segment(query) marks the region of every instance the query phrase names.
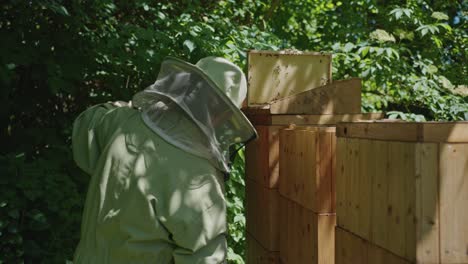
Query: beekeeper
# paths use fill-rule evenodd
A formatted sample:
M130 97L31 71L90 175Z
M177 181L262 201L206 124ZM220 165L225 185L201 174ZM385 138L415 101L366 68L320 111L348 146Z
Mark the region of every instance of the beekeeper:
M89 108L80 115L74 123L72 141L74 158L79 167L91 176L81 225L81 238L74 257L74 264L89 263L105 264L132 263L148 263L167 264L224 263L227 251L226 238L226 207L223 178L229 171L229 149L234 143L243 144L256 137L256 132L248 120L239 109L246 95L246 79L241 69L224 58L206 57L194 65L175 58L168 58L163 62L156 82L145 90L136 94L130 104L106 103Z

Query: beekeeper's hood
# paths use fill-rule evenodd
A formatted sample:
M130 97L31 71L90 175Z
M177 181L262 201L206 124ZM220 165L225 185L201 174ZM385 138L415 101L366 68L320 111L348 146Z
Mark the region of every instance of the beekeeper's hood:
M207 159L222 171L229 172L229 147L236 143L245 144L258 136L255 129L246 117L239 109L246 96L247 87L245 76L239 67L225 59L216 57L208 57L200 60L196 65L174 58L168 58L162 63L160 72L155 83L133 97L133 105L142 110L142 117L147 126L171 143L188 152ZM191 129L187 127L187 122L193 124Z

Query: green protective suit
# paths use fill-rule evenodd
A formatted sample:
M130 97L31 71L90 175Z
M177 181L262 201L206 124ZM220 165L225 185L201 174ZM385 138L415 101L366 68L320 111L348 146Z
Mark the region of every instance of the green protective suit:
M164 140L144 123L138 110L127 106L118 107L109 103L95 106L82 113L75 121L73 131L73 153L76 164L91 176L82 222L81 239L76 251L74 259L74 264L93 263L100 264L137 263L175 264L222 263L226 257L226 211L223 176L222 172L205 159L186 152ZM177 119L179 129L190 131L195 140L202 136L192 122L182 118Z

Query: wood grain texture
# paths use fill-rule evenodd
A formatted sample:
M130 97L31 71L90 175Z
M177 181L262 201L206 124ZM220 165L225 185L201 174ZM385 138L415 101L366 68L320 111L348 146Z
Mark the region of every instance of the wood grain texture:
M337 153L336 193L337 201L337 222L339 227L397 256L413 263L468 263L468 214L465 208L468 201L468 143L430 143L373 140L357 138L338 137L336 149Z
M292 53L286 52L276 52L250 51L248 55L248 105L267 104L274 100L316 88L331 82L331 61L332 57L330 54L308 53L296 52Z
M464 144L440 144L440 211L440 248L441 259L442 263L468 263L468 169L468 143Z
M255 107L250 107L242 109L244 113L254 125L282 125L287 126L291 124L302 125L335 125L340 122L353 122L367 120L373 120L382 119L385 115L382 113L374 113L352 114L323 114L319 115L303 114L278 114L274 115L270 113L269 107L263 107L259 108Z
M246 184L246 203L247 231L265 248L270 251L279 251L279 199L277 189L271 189L264 187L252 180L247 179Z
M246 177L255 181L265 187L270 188L278 188L279 172L279 130L284 126L255 126L259 137L254 141L246 145Z
M318 87L312 90L306 91L280 99L274 101L270 103L270 114L342 114L361 113L361 80L356 78L354 79L335 81L327 85Z
M281 221L279 225L283 227L280 236L280 259L283 264L305 263L318 264L334 264L334 230L336 219L334 214L318 214L283 196L280 195L280 199L281 211L284 216L280 217Z
M336 249L335 254L336 264L408 264L413 263L399 257L384 249L375 245L364 239L354 234L339 227L336 227L335 235L336 237Z
M246 238L247 247L246 250L246 263L251 264L280 264L279 256L279 252L275 251L269 251L262 246L251 234L247 233Z
M332 148L332 138L334 138L334 128L307 127L296 127L298 128L284 129L280 131L280 171L279 192L284 196L317 213L334 213L335 209L333 188L333 161L332 156L334 152Z
M337 126L337 137L359 138L392 141L417 142L442 142L459 143L468 142L468 122L422 122L418 123L412 122L404 122L392 120L387 120L383 121L361 121L353 123L342 123Z
M409 251L416 250L416 258L419 263L437 263L440 259L440 252L439 231L440 227L439 214L439 155L438 144L434 143L420 143L416 145L415 191L416 202L415 207L415 218L413 223L416 233L414 240L409 241L408 245L414 242L414 248L408 248Z

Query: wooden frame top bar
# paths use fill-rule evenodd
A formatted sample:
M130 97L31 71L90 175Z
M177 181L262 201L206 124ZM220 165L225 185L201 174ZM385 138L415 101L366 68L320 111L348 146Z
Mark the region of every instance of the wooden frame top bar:
M341 137L369 139L391 141L416 142L439 142L462 143L468 143L468 122L464 121L458 122L405 122L390 120L383 120L379 121L363 121L351 123L341 123L337 125L336 136Z
M320 52L303 51L293 50L281 50L277 51L267 50L248 50L248 53L261 54L283 55L319 55L332 56L332 53Z
M270 110L267 108L247 108L243 110L247 117L249 118L253 125L290 125L292 124L300 126L309 125L335 125L340 122L352 122L366 120L371 120L382 119L385 115L382 113L374 113L352 114L335 114L315 115L305 114L307 115L284 114L274 115L270 114Z

